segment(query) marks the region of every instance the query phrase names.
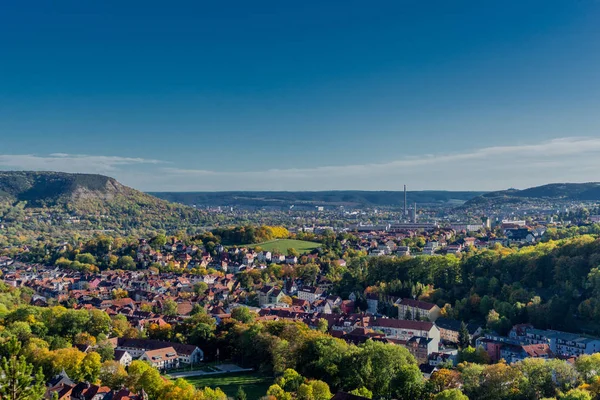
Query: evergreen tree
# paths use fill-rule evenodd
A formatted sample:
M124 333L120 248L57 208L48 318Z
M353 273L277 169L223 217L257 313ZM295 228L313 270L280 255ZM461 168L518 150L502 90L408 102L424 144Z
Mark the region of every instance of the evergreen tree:
M34 377L32 375L33 369L33 365L27 363L24 356L17 357L15 354L11 356L3 358L0 367L0 398L8 400L38 400L42 398L45 392L44 378L40 369Z
M247 396L245 392L241 386L239 386L235 397L236 400L247 400Z
M467 326L463 321L461 325L459 332L458 339L458 344L461 349L468 347L470 344L470 338Z

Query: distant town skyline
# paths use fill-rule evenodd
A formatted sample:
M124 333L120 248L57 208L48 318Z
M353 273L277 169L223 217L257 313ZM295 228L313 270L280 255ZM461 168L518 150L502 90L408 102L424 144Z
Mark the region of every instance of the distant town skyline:
M596 50L600 37L600 2L591 0L495 2L461 1L383 1L374 6L361 1L329 2L308 0L303 2L177 2L165 7L161 1L34 2L6 2L0 5L0 42L3 52L0 68L0 170L46 170L104 174L143 191L301 190L401 190L406 183L410 190L493 190L529 187L548 183L600 181L600 53Z

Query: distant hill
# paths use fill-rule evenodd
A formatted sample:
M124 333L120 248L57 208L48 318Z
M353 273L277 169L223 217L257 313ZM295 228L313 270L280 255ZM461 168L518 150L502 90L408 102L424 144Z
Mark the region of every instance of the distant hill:
M118 196L138 195L147 196L121 184L114 179L106 176L89 174L72 174L55 172L0 171L0 198L13 201L27 201L30 206L47 206L93 198L108 200Z
M588 183L556 183L539 186L521 190L515 189L511 189L486 193L472 199L467 202L465 206L490 204L513 203L519 203L534 200L573 201L600 201L600 183L596 182Z
M154 192L149 194L170 201L187 205L206 206L280 207L301 206L374 206L378 207L389 206L402 206L404 201L404 193L400 191L319 191L285 192ZM479 192L425 191L409 191L407 196L409 205L416 203L422 204L459 205L485 192Z
M76 224L83 229L166 229L200 221L200 212L190 207L171 203L123 185L114 179L106 176L90 174L75 174L54 172L0 171L0 216L3 221L18 223L28 226L32 229L44 228L45 224L59 227L66 220L82 220ZM32 221L40 221L35 226Z

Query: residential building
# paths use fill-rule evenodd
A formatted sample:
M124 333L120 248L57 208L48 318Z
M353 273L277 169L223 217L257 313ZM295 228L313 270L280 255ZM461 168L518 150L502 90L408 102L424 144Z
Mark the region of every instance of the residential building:
M419 364L425 363L428 361L430 354L438 351L439 342L437 342L431 337L428 338L416 336L412 336L404 345L415 358Z
M398 307L398 318L401 319L426 320L433 322L441 315L441 309L435 304L407 298L404 298L396 303Z
M124 350L115 350L114 353L114 360L119 362L122 366L126 367L130 365L133 360L133 359L130 353Z
M263 306L269 304L274 304L279 302L284 295L283 291L277 287L265 285L260 290L258 293L259 297L259 306Z
M379 297L377 294L373 293L368 293L367 295L366 293L367 308L367 312L371 313L372 314L378 314Z
M433 352L429 355L429 359L428 361L429 365L436 367L443 364L452 363L452 365L456 365L458 360L458 350L450 350L452 351L438 352Z
M417 336L417 337L432 338L434 348L439 345L440 339L440 332L437 326L431 322L407 320L402 320L386 318L372 318L368 323L368 327L374 330L383 332L387 338L402 340L407 341L411 338Z
M462 323L461 321L452 319L440 317L436 319L435 323L438 327L440 331L440 337L443 342L457 344L459 338L459 334ZM469 333L469 337L470 341L471 341L482 333L482 328L479 324L470 323L466 325Z
M558 356L575 357L585 354L591 354L600 352L600 339L576 334L558 331L536 329L529 325L516 325L509 333L509 337L520 341L526 344L548 344L552 352Z
M150 350L144 352L139 360L146 361L154 367L162 370L171 369L179 367L179 359L177 353L173 347L160 348L162 349Z
M112 343L116 350L122 350L126 351L131 355L132 359L139 359L143 354L149 350L163 349L170 347L174 348L176 352L180 363L185 364L196 364L202 361L204 357L203 351L196 346L192 345L148 339L113 338L108 340Z
M312 304L316 299L320 298L324 294L323 290L317 287L305 286L300 289L299 289L297 293L297 297L302 300L306 300L310 302Z
M410 247L408 246L398 246L395 253L398 256L410 256Z

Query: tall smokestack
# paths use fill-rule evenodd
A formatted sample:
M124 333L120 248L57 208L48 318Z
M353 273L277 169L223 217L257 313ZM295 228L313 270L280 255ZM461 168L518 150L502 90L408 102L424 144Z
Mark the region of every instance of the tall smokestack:
M417 204L415 201L414 206L413 223L417 223Z
M404 186L404 216L408 215L407 214L407 188L405 184Z

